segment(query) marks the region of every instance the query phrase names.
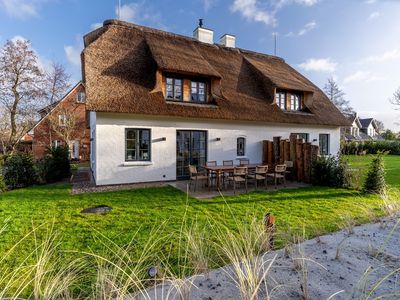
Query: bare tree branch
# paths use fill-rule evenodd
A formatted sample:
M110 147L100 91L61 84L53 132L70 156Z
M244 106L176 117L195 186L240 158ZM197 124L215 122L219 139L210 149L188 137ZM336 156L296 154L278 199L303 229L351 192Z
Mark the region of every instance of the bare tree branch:
M327 83L324 87L324 91L327 96L331 101L342 113L346 113L349 114L354 113L354 110L350 105L349 101L344 98L345 94L339 87L337 83L333 78L329 78Z

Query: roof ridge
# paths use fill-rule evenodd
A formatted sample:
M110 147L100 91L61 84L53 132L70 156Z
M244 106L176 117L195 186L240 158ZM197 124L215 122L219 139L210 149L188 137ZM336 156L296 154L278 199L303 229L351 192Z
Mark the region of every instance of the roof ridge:
M244 55L249 54L262 57L264 58L275 59L285 62L285 60L281 57L251 50L238 47L232 48L223 46L217 43L210 44L201 42L194 38L180 34L153 28L146 26L136 24L129 22L113 19L108 19L103 22L103 26L111 25L115 25L129 28L133 28L150 33L155 34L161 34L165 36L169 36L171 37L184 39L192 42L200 44L205 46L216 47L227 50L234 51L238 51Z

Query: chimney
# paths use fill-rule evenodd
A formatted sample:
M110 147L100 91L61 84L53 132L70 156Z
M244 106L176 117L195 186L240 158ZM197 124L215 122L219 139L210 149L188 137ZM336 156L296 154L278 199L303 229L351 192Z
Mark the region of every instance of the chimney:
M225 47L235 48L236 37L233 35L228 34L224 34L220 39L220 44Z
M213 34L214 34L213 30L209 29L203 27L203 19L199 19L199 23L198 27L194 30L193 35L193 37L199 41L205 43L212 44L214 43L213 38Z

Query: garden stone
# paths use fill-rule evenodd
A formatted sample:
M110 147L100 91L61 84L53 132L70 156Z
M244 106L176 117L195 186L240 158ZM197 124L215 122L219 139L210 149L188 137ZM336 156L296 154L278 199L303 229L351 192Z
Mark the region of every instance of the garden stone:
M110 207L105 205L101 205L99 206L91 207L83 209L80 213L85 214L104 214L112 210L112 207Z

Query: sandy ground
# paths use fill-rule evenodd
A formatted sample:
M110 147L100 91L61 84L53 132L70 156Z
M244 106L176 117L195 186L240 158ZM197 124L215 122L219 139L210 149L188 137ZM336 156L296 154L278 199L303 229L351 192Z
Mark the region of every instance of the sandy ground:
M303 299L303 291L307 290L307 299L366 299L373 286L377 285L376 289L372 292L370 300L380 296L386 296L382 299L400 299L400 223L400 218L391 217L377 223L359 226L354 228L354 233L349 234L345 230L306 241L298 245L294 245L288 253L283 250L273 251L263 257L267 268L271 259L276 258L264 281L256 299ZM232 299L242 299L241 295L234 282L235 274L231 265L218 269L212 270L208 273L189 278L185 281L194 283L188 292L189 297L180 297L173 286L165 284L154 289L149 289L147 296L141 299L199 299L203 300ZM304 267L297 267L299 262L304 262ZM377 284L384 279L381 284Z

